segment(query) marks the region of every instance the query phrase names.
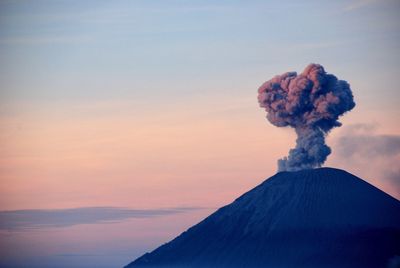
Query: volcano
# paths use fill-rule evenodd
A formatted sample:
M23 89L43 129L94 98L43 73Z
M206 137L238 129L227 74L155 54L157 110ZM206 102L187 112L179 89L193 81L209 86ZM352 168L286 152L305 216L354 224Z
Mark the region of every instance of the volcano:
M126 268L145 267L278 267L390 267L399 267L400 261L400 201L346 171L330 168L320 168L291 172L280 172L266 180L258 186L236 199L233 203L221 208L168 243L161 246L150 253L145 254L126 266Z

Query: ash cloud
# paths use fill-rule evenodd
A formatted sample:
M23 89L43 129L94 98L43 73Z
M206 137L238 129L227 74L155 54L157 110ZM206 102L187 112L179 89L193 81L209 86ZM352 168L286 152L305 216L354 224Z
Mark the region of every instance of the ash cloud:
M345 136L340 138L339 153L343 155L350 156L356 154L362 154L367 157L373 157L392 156L396 155L400 153L400 136L392 135L364 135Z
M376 134L376 125L366 124L354 124L346 127L341 131L341 135L338 139L336 147L338 155L344 157L356 155L371 159L375 157L388 157L400 155L400 136L398 135Z
M400 167L398 163L400 163L400 135L377 134L376 125L364 124L357 124L348 126L339 132L339 136L333 140L335 150L335 154L332 159L331 164L353 172L368 180L368 181L400 200Z
M278 127L284 127L288 126L294 128L297 135L296 147L290 150L288 156L278 160L278 171L295 171L305 169L320 167L326 160L331 151L325 142L325 137L332 128L342 126L338 120L340 116L354 108L355 104L350 86L345 80L338 80L336 76L326 73L323 67L318 64L309 64L299 76L296 72L289 72L276 76L262 85L258 90L258 100L261 108L265 108L269 122Z

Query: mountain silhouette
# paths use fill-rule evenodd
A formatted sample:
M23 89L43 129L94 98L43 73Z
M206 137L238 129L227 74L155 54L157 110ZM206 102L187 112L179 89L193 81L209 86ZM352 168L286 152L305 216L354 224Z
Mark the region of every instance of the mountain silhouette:
M171 241L133 261L125 268L147 267L278 267L399 267L400 261L400 201L394 198L359 178L345 171L331 168L320 168L293 172L280 172L266 180L258 186L238 198L232 203L221 208Z

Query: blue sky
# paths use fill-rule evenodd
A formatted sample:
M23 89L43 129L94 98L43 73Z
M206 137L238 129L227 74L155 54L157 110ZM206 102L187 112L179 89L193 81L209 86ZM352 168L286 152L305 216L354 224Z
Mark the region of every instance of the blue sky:
M243 95L273 74L294 70L300 71L310 62L320 63L336 73L357 82L363 89L354 88L359 98L364 98L373 105L373 99L379 95L379 102L383 97L389 104L394 105L393 97L398 97L395 82L390 78L399 74L398 61L399 36L398 1L197 1L3 1L1 5L0 54L2 63L0 71L3 101L25 99L42 101L65 99L117 99L147 97L174 100L184 95L211 94L217 90L222 93ZM384 80L384 94L379 94L375 87L381 87Z
M38 190L47 189L55 180L57 187L66 186L66 177L75 179L76 187L83 191L82 181L107 174L137 175L131 183L148 183L141 176L156 176L149 167L163 167L169 171L178 168L198 168L197 173L208 172L222 166L229 172L229 166L241 167L244 154L256 158L265 157L265 167L255 163L244 167L243 174L236 172L237 176L264 177L274 171L276 159L285 154L295 139L291 130L276 129L265 121L265 112L258 108L257 89L263 82L286 71L301 71L311 62L322 64L327 71L350 83L357 106L352 112L343 117L344 126L352 124L371 125L378 130L370 135L400 135L398 120L400 113L398 103L400 95L396 77L400 77L400 21L399 17L400 3L394 0L313 1L26 1L0 1L0 145L2 153L1 171L10 190L3 203L10 209L26 209L25 201L17 202L13 198L27 195L21 189L26 181L48 180ZM173 163L164 160L166 155L180 150L183 155ZM72 204L76 206L108 206L112 204L105 203ZM363 170L364 163L350 166L352 172ZM92 171L101 163L102 167L113 167L108 171ZM335 130L328 136L334 138L339 131ZM198 152L207 146L214 149L208 151ZM54 194L53 199L62 199L62 195ZM111 205L123 207L125 202ZM53 166L54 171L42 171ZM38 201L39 207L49 207ZM34 210L33 203L26 203Z

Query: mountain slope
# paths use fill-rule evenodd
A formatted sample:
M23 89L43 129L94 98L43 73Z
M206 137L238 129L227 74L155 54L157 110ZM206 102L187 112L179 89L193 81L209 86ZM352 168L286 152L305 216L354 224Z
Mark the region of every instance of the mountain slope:
M386 267L387 263L397 255L400 256L400 202L380 190L360 179L344 171L330 168L322 168L295 172L281 172L268 179L230 204L220 209L170 242L139 258L126 267L135 267Z

